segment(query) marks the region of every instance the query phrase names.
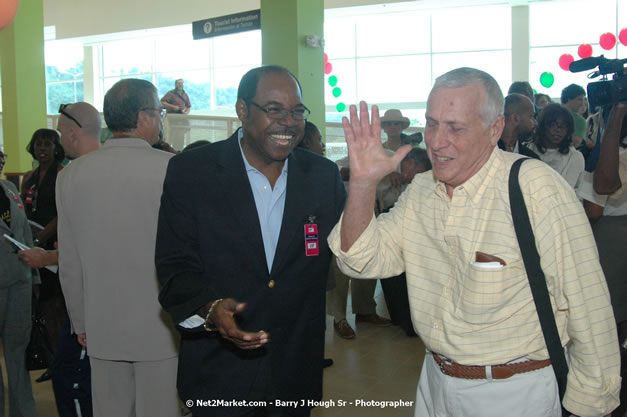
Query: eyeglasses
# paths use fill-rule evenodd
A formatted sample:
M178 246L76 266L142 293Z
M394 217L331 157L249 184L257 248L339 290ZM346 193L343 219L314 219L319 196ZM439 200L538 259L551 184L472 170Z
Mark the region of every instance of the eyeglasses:
M65 108L71 105L72 104L60 104L60 106L58 112L63 115L75 122L78 126L80 128L82 128L82 126L80 122L78 122L78 120L69 114L64 110Z
M557 129L566 130L568 129L568 125L563 123L556 122L552 122L549 124L549 128Z
M146 107L142 108L140 108L139 111L154 110L158 111L160 115L161 120L165 119L167 115L167 110L164 108Z
M306 120L311 113L309 109L303 105L302 107L298 107L291 110L288 110L282 107L271 105L266 108L259 105L251 100L249 102L258 108L265 113L266 113L269 118L277 120L282 120L286 118L290 113L293 120L300 121Z

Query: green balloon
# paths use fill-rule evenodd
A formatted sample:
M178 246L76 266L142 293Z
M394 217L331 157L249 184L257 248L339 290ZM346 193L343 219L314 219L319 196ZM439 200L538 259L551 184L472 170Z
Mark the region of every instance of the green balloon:
M554 83L554 77L552 73L548 72L543 72L540 77L540 82L543 87L550 88Z
M342 94L341 89L339 87L335 87L332 91L333 96L337 98L338 97Z
M331 87L334 87L337 83L338 81L336 76L335 75L328 77L328 82Z
M338 112L342 112L346 109L346 105L343 103L341 102L336 105L336 109Z

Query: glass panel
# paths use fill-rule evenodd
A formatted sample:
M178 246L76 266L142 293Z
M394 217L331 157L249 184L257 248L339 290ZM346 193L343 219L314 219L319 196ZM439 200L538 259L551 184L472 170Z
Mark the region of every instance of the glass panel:
M47 114L57 114L60 104L69 103L73 103L84 100L84 89L83 81L69 82L47 83Z
M580 85L585 88L590 81L597 81L595 80L588 80L587 75L593 71L586 71L578 73L573 73L561 69L559 65L559 57L565 53L569 53L577 58L576 47L567 47L557 46L559 47L531 48L530 53L530 82L537 91L548 95L554 99L554 101L560 102L561 90L568 85L574 83ZM541 73L548 72L552 74L554 78L554 82L552 86L548 88L541 85L540 82Z
M160 72L174 72L183 70L198 69L204 69L208 68L210 64L209 51L209 39L194 40L189 33L184 34L177 34L166 37L159 37L156 42L156 70Z
M71 41L46 41L45 47L46 82L83 79L83 48L82 43Z
M511 55L511 51L490 51L488 52L478 52L437 54L433 56L433 71L434 79L448 71L460 67L473 67L488 72L499 84L505 95L512 81Z
M210 109L210 94L211 96L209 76L210 78L209 69L195 71L182 71L171 73L160 73L156 74L157 78L158 93L160 98L164 96L169 91L175 88L175 80L181 78L184 80L184 90L189 96L192 107L191 112L195 112Z
M551 2L529 5L530 25L532 29L530 35L530 47L560 45L578 45L582 43L598 43L601 34L611 32L615 34L616 20L616 0L596 0L592 3L588 0L572 0L567 3L563 2ZM596 46L593 55L597 56L604 52Z
M431 38L430 33L429 14L424 12L398 12L392 13L371 15L359 17L357 21L357 56L377 56L407 54L426 53L430 51Z
M120 75L134 75L153 72L152 63L154 41L151 39L133 39L131 40L109 42L102 45L103 67L103 76Z
M237 91L240 80L245 73L257 65L252 65L250 66L242 66L221 68L214 71L215 87L215 109L228 109L229 111L222 115L236 116L234 110L237 99Z
M409 102L426 101L431 85L431 76L429 55L415 55L413 56L386 57L358 59L357 65L358 99L367 101L372 104L390 102Z
M354 59L328 59L334 68L330 74L325 76L325 101L326 105L335 108L340 101L346 105L346 109L343 113L331 112L327 112L326 117L329 122L334 121L341 122L341 117L348 114L348 105L358 103L358 98L356 92L356 72ZM335 86L329 86L329 80L330 76L336 76L337 82ZM333 95L334 88L340 88L341 94L338 98Z
M434 11L432 15L432 30L433 52L471 51L497 49L511 49L511 8L507 6L483 6L479 7L442 9Z
M355 57L355 22L353 17L344 17L342 18L335 18L327 20L325 19L324 25L325 51L330 59L333 58L340 58Z
M255 30L236 34L217 37L213 39L213 66L220 67L246 65L252 68L261 65L261 30Z

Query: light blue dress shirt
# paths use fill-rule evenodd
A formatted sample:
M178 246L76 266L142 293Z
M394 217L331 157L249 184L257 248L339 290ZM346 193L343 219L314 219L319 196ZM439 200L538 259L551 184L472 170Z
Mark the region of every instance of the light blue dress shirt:
M273 261L275 254L281 227L285 204L288 168L288 160L286 159L284 163L283 169L273 188L265 175L249 164L241 146L242 131L240 130L238 142L254 198L260 225L268 270L269 274L271 272Z
M248 178L252 190L260 225L268 270L269 274L271 271L280 232L284 210L286 194L288 163L287 158L284 163L283 169L273 188L265 175L249 164L243 151L241 145L241 140L243 136L241 128L238 137L238 142ZM204 318L196 314L179 323L183 327L188 328L192 328L200 326L204 324Z

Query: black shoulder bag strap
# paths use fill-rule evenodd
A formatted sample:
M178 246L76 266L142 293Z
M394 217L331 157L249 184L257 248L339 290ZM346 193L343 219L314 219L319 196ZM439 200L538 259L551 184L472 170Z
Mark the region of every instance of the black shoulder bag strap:
M527 158L522 158L513 163L509 177L509 190L511 213L520 249L536 307L537 312L558 385L560 400L562 402L566 389L568 368L563 347L560 340L551 304L544 274L542 270L533 232L525 203L518 180L520 167Z

